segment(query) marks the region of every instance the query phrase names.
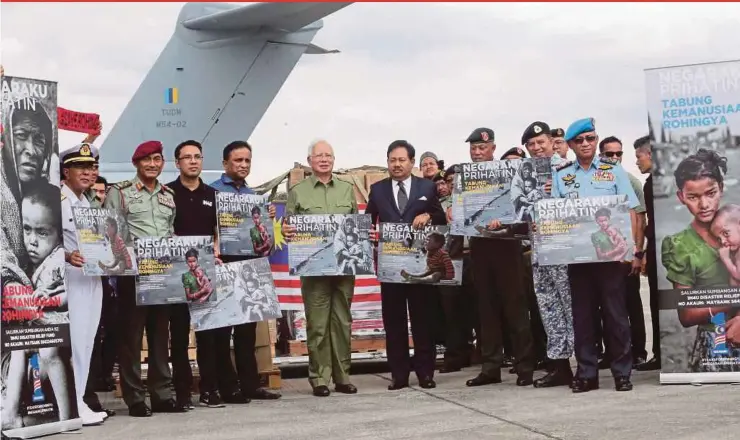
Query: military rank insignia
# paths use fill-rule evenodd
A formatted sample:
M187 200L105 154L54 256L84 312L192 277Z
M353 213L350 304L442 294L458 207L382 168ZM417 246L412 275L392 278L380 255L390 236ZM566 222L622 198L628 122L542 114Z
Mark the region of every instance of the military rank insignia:
M573 185L575 182L575 177L577 177L573 174L568 174L564 176L563 175L562 179L565 185L568 186Z
M599 171L600 170L604 170L604 171L613 169L613 166L611 165L606 164L602 164L598 166Z

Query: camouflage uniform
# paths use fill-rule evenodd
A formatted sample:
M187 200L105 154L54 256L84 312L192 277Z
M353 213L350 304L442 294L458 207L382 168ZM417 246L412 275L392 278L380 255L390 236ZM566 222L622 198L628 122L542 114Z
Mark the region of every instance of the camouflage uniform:
M533 278L537 300L542 320L547 336L547 355L549 359L568 359L574 354L574 339L573 318L571 304L571 296L567 265L540 266L533 260ZM558 169L570 163L555 153L550 160L554 168Z

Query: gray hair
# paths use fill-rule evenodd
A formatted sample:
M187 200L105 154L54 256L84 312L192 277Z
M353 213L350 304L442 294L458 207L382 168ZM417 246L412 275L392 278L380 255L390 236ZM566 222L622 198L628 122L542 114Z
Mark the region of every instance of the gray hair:
M315 146L322 142L325 143L330 146L329 142L322 138L319 138L315 139L309 144L307 154L308 157L312 156ZM332 149L333 151L333 146Z

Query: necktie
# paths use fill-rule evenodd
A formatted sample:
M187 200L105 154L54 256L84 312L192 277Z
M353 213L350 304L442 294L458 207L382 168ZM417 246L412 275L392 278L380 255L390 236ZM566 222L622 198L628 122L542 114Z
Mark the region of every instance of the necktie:
M403 212L408 202L408 197L403 182L398 182L398 204L399 211Z

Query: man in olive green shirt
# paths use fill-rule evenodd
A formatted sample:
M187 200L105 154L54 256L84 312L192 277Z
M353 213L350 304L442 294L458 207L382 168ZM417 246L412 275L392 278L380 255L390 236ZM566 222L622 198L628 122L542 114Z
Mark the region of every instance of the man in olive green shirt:
M177 405L172 398L169 387L172 379L168 361L169 313L166 305L136 306L135 278L131 276L118 276L117 287L120 303L120 327L119 368L123 398L129 409L129 414L134 417L149 417L154 412L184 412L183 408ZM164 166L161 142L149 141L138 146L131 159L138 172L134 179L117 183L109 186L103 208L116 209L126 221L121 225L120 235L127 244L132 245L135 239L146 237L167 237L173 234L175 213L174 192L157 180ZM147 331L149 359L146 389L142 381L140 359L144 327ZM148 388L151 398L151 409L145 404L145 395Z
M333 379L336 391L353 395L358 389L350 383L349 376L351 357L351 327L352 319L350 309L353 296L355 276L316 276L314 277L301 277L301 289L307 324L307 342L309 358L309 380L315 396L324 397L330 394L328 386ZM358 208L352 185L333 177L334 154L331 145L322 140L311 143L308 152L308 160L313 172L312 176L294 185L289 192L285 213L287 218L292 215L337 214L358 214ZM289 242L295 234L295 226L285 224L282 231Z

